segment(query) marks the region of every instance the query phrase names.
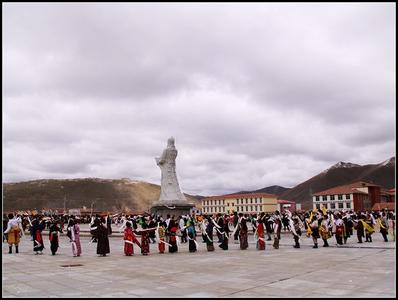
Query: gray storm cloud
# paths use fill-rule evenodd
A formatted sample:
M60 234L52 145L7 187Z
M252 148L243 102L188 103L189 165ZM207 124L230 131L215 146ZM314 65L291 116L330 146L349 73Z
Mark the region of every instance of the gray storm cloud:
M338 161L349 161L360 164L377 163L395 155L395 44L396 26L395 3L189 3L151 3L49 3L23 4L3 3L3 177L5 182L42 178L64 178L87 177L116 178L128 177L160 184L160 173L153 158L161 153L169 136L175 136L178 151L177 168L180 184L184 192L207 195L262 188L274 184L291 187L322 171Z

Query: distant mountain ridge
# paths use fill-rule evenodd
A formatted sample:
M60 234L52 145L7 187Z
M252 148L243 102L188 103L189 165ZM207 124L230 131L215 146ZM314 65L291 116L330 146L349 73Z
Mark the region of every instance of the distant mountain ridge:
M159 199L160 191L160 185L125 178L117 179L84 178L82 179L44 179L13 183L3 183L3 207L4 211L13 210L22 210L48 208L63 208L64 204L68 208L80 208L84 206L89 208L93 205L94 210L111 211L148 211L151 205ZM251 191L241 191L230 195L241 193L265 193L277 195L278 199L290 200L301 204L303 209L312 209L312 194L340 185L343 185L358 181L372 182L379 185L385 189L395 188L395 156L378 164L360 165L347 162L339 162L317 175L291 188L275 185ZM199 205L204 196L185 194L188 200Z
M278 197L282 199L294 201L297 203L301 203L303 209L312 209L312 194L324 190L337 186L352 183L358 181L367 181L379 185L384 189L390 189L395 187L395 157L391 157L391 158L378 164L359 165L350 163L339 162L326 170L317 175L285 192Z
M266 193L276 195L278 196L291 189L276 185L272 185L274 186L271 186L255 190L251 191L242 191L235 193L229 194L231 195L240 194L259 193Z
M3 184L3 208L5 211L12 210L23 210L49 208L81 208L84 206L90 208L92 204L94 210L107 211L124 211L128 212L145 211L149 211L150 206L159 199L160 193L160 186L155 184L125 178L119 179L83 178L81 179L45 179ZM186 194L187 200L196 204L201 200L197 197Z

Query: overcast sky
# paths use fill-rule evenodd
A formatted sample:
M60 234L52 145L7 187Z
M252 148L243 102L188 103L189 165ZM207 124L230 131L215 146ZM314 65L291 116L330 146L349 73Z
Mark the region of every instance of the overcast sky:
M94 177L118 179L123 177L160 184L160 171L153 157L160 156L170 136L175 136L177 151L177 174L182 191L190 194L215 195L276 185L293 187L341 161L363 164L376 164L395 156L396 40L396 3L300 3L190 3L186 4L132 3L3 3L3 182L10 182L49 178L77 178Z

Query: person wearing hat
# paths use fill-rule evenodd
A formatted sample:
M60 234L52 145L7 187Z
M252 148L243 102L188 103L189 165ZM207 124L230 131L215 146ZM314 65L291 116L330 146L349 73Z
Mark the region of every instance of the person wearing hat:
M8 216L7 228L4 232L4 233L7 237L7 242L9 245L9 254L13 253L12 252L12 245L15 245L15 249L16 253L19 253L18 248L20 241L20 236L21 238L23 232L22 229L21 220L19 217L15 216L11 213Z

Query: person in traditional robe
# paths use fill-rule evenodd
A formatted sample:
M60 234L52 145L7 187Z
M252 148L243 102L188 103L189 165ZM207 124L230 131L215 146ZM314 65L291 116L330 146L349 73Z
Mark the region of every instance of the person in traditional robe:
M221 214L222 213L218 213L216 217L216 221L215 221L217 225L216 228L216 232L218 240L218 243L222 243L224 238L224 234L222 233L220 229L223 228L224 224L224 220Z
M233 216L233 224L234 228L236 228L238 224L239 220L238 212L234 211ZM234 234L234 239L235 243L238 243L239 230L236 230Z
M362 237L364 237L364 227L362 221L365 217L365 216L360 213L359 212L356 226L357 234L358 243L362 243Z
M265 250L266 245L265 240L265 230L264 226L265 214L264 212L260 212L262 213L258 216L257 225L257 231L256 229L257 235L257 239L256 248L259 250Z
M310 220L309 226L311 230L311 234L314 244L313 248L318 248L318 244L317 239L320 238L319 229L319 221L316 214L314 214Z
M21 235L22 237L23 231L21 221L21 220L18 216L14 216L11 212L8 216L7 228L4 232L7 238L7 242L9 246L9 254L12 254L12 247L14 244L15 248L15 253L19 253L19 249L18 249L20 241Z
M213 232L214 224L212 221L210 216L208 216L207 219L207 223L205 232L206 246L208 251L214 251L213 236Z
M247 222L246 218L243 217L243 213L239 224L239 231L240 249L242 250L246 250L248 247L248 231Z
M372 242L372 235L374 231L374 224L375 224L372 217L371 213L369 213L366 218L365 234L365 238L366 238L365 242Z
M350 214L346 213L342 216L342 220L344 224L344 230L343 239L343 243L346 244L348 239L351 235L353 224Z
M156 230L156 228L152 228L152 230L149 229L151 229L149 226L150 220L150 216L146 216L148 217L142 217L143 222L141 222L142 230L140 231L136 231L136 235L137 234L141 236L141 254L146 256L147 255L150 253L150 239L149 237L150 231L154 230Z
M52 253L52 255L55 255L59 247L59 233L63 232L62 231L59 225L59 221L54 219L50 226L49 231L50 249Z
M272 240L271 235L272 232L273 234L273 221L270 215L267 213L265 216L265 220L264 222L266 230L267 236L267 241L271 241Z
M80 256L82 252L81 244L80 239L80 228L77 221L74 217L73 217L69 219L67 229L67 235L70 239L72 249L72 253L74 257Z
M324 214L320 221L321 222L319 227L320 235L323 241L323 247L329 247L328 240L330 238L329 231L329 216L326 214Z
M220 248L224 250L228 250L229 234L230 234L229 223L226 219L224 219L223 226L220 230L224 236L223 237L222 242L219 246Z
M44 248L44 242L42 236L42 231L43 231L45 227L45 223L36 218L32 223L31 229L31 233L33 238L33 249L36 253L35 252L36 255L40 254L41 255Z
M134 254L134 250L133 243L136 243L140 248L141 246L135 235L133 231L132 226L130 221L126 221L126 226L124 230L124 252L126 256L130 256Z
M107 222L108 236L112 235L112 219L108 214L107 218Z
M385 211L383 210L379 219L378 217L378 221L377 221L380 227L380 233L381 233L384 240L384 242L388 242L388 232L389 226L388 221L388 217Z
M174 219L171 219L169 222L168 228L169 242L169 253L173 253L178 252L177 235L178 225Z
M164 221L160 220L159 219L158 236L159 238L158 243L158 247L159 253L163 254L165 252L165 248L166 244L165 245L166 239L166 224Z
M300 248L300 242L299 244L300 237L302 234L300 226L300 222L302 222L296 212L291 218L293 223L292 228L292 233L294 238L295 244L293 247L296 248Z
M189 246L189 252L195 252L197 251L196 236L195 224L193 220L194 219L189 218L187 221L187 228L186 228Z
M272 218L273 220L273 225L274 241L273 246L275 249L279 249L279 244L281 236L282 223L279 211L277 210L276 210Z
M102 219L95 219L93 226L90 231L92 235L96 238L97 242L97 254L101 256L106 256L106 254L110 253L109 239L108 236L108 230L106 226L106 222L103 217Z

